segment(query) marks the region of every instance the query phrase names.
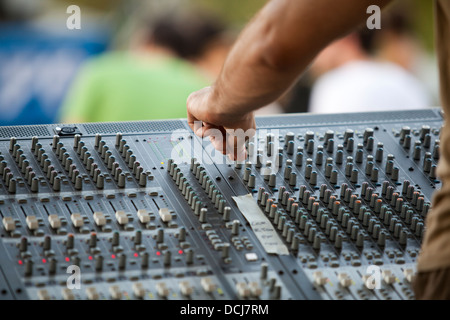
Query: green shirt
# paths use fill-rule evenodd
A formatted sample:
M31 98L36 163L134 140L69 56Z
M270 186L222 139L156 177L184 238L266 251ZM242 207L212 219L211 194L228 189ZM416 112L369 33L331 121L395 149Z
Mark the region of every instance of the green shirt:
M141 56L124 53L108 53L91 60L84 65L69 91L64 104L61 109L60 118L62 122L73 121L91 122L114 121L124 121L158 119L186 118L186 101L189 94L208 85L206 78L202 77L197 69L188 63L178 59L165 57L145 58Z

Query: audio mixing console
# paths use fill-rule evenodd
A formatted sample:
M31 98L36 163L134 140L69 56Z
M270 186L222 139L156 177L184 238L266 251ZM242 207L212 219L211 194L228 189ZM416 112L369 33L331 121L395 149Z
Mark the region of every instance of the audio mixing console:
M419 110L326 115L293 114L257 118L258 133L247 143L248 159L242 162L231 162L213 151L207 139L202 140L192 134L185 120L151 121L0 127L0 299L142 299L150 300L195 299L297 300L302 299L414 299L411 285L433 191L442 186L436 175L436 165L439 158L439 136L443 119L439 108Z

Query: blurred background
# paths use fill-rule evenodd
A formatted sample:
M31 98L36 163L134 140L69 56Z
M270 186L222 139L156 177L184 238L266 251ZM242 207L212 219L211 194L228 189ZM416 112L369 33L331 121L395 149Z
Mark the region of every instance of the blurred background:
M212 83L217 76L228 51L239 32L266 1L262 0L67 0L0 0L0 125L11 125L159 119L186 117L185 102L189 93ZM369 30L362 28L326 48L287 93L276 102L259 110L260 114L304 112L330 112L363 111L439 106L437 69L433 43L433 10L431 1L415 0L399 0L381 14L381 30ZM75 17L66 9L71 5L77 5L81 11L80 29L68 30L67 20Z

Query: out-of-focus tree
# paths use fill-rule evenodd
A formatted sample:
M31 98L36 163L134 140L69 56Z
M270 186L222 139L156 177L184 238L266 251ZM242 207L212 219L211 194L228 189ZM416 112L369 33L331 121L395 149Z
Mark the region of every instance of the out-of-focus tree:
M434 30L433 1L413 0L406 1L413 7L412 13L413 28L414 28L413 32L415 32L419 40L427 50L432 51L434 50L434 36L433 38Z
M263 0L229 0L225 1L221 0L190 0L193 4L201 6L206 9L208 9L219 15L229 24L237 27L241 26L250 20L251 18L267 1Z

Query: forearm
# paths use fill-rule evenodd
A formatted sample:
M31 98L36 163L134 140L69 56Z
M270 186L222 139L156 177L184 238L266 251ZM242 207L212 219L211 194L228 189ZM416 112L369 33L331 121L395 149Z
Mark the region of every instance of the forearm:
M237 115L254 110L270 103L278 98L291 86L320 50L333 40L345 34L363 22L368 18L366 11L368 6L375 3L381 7L387 4L389 0L376 1L372 0L341 0L337 1L323 0L272 0L265 6L243 31L232 49L214 86L214 94L216 102L214 111L219 115Z
M387 4L391 0L272 0L265 6L243 31L233 47L215 84L191 94L187 99L188 123L195 134L202 137L211 136L213 129L219 129L222 134L240 129L251 134L256 126L253 111L274 101L290 87L312 60L316 54L330 42L348 32L367 19L367 8L375 3L381 7ZM245 159L245 147L243 143L235 140L231 133L225 140L211 137L214 148L228 155L232 159Z

